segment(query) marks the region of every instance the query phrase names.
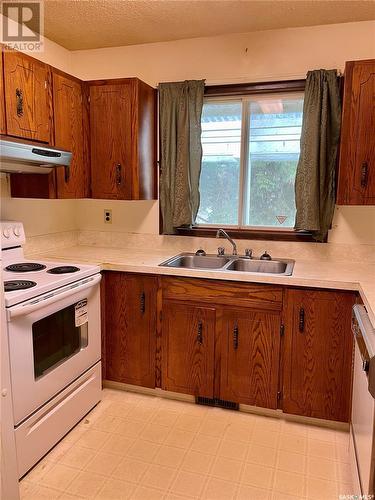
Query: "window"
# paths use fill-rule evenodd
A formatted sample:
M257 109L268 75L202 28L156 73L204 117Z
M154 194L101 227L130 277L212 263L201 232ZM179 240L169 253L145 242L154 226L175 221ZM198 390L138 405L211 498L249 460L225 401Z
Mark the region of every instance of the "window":
M200 206L196 222L197 226L224 226L247 229L293 229L295 215L294 182L299 155L303 105L303 92L285 93L278 94L253 95L241 97L221 97L207 98L204 103L202 117L202 139L203 153L200 183Z

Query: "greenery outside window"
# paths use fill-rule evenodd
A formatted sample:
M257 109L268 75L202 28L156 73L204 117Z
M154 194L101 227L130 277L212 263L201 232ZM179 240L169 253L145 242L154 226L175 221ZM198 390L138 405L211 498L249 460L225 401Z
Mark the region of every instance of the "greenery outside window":
M235 229L286 231L293 232L295 214L294 183L299 154L303 104L303 92L284 92L278 93L268 93L252 95L221 97L210 97L205 99L202 116L202 143L203 149L202 168L200 180L200 206L196 221L197 228L224 227Z

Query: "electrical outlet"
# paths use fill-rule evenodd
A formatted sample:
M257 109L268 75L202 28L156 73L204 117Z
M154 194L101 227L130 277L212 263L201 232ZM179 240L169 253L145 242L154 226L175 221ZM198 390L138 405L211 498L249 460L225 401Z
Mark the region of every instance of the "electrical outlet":
M112 222L112 210L110 209L104 209L104 223L111 224Z

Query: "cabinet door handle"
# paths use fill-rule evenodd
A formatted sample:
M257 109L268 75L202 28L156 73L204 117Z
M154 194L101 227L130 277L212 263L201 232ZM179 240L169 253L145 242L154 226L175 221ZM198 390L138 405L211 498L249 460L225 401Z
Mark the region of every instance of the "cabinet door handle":
M23 92L21 89L17 88L16 89L16 105L17 115L18 117L22 117L23 115Z
M70 166L65 166L64 169L64 179L67 184L70 178Z
M304 308L300 308L299 313L299 332L302 333L304 332L305 324L305 313Z
M143 291L140 296L140 310L141 314L144 314L146 309L146 299L145 294Z
M361 187L364 188L367 186L368 180L368 164L367 162L363 162L361 166Z
M237 324L235 324L233 330L233 348L236 350L238 348L239 338L239 329Z
M198 324L197 337L197 341L200 345L201 344L203 343L203 324L201 320L199 320Z
M121 164L118 163L116 166L116 184L119 185L121 184L122 180L122 168Z

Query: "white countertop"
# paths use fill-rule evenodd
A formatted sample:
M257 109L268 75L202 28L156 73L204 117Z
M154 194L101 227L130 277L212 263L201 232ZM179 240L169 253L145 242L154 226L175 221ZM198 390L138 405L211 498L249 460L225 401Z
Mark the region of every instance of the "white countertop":
M43 258L47 258L77 262L97 264L104 270L170 275L246 282L267 283L287 285L358 291L368 311L371 322L375 327L375 263L362 262L332 261L320 261L296 260L292 276L272 276L234 271L196 270L176 268L160 267L159 264L178 253L172 249L155 250L151 248L146 251L135 248L117 248L76 245L43 253ZM276 254L273 259L278 259Z

